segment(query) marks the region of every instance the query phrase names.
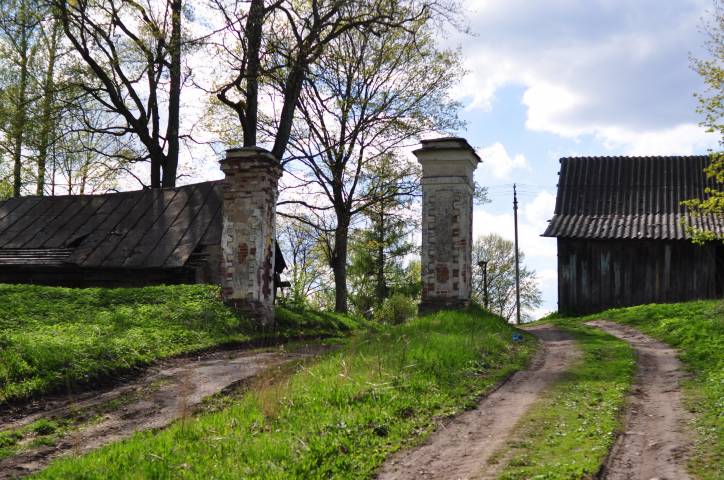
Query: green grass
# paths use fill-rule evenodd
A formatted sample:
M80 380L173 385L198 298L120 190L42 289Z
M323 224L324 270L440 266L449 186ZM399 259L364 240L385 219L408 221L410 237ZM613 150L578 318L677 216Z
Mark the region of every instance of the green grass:
M445 312L417 319L406 325L382 328L376 334L355 337L340 350L328 354L315 363L300 367L298 371L282 380L255 388L219 411L203 414L179 421L163 431L138 433L128 440L110 445L84 456L59 460L39 474L38 478L71 479L143 478L164 479L234 479L243 478L278 479L369 478L388 455L402 446L420 441L429 433L437 418L450 415L475 404L476 398L508 375L526 365L535 347L535 341L527 334L523 342L512 342L513 328L498 319L479 311L467 313Z
M563 379L537 401L518 426L514 438L497 457L497 461L508 461L499 478L506 480L521 479L571 479L592 478L601 466L620 426L620 414L635 371L634 351L626 343L596 329L586 327L575 320L560 319L554 322L561 328L571 333L581 347L582 357L565 375Z
M698 437L690 464L690 471L703 480L719 480L724 469L724 302L720 301L699 301L675 304L656 304L610 310L584 319L601 318L627 324L678 349L682 361L693 374L693 378L684 385L688 405L695 414Z
M0 431L0 460L26 451L31 448L55 445L62 436L73 430L73 418L58 420L40 419L36 421L17 429L7 430Z
M17 401L39 394L105 379L159 359L200 350L218 345L271 337L293 337L299 335L332 335L358 328L360 323L343 316L310 312L296 312L278 309L278 328L260 332L238 317L220 301L218 287L202 285L161 286L121 289L74 289L25 285L0 285L0 405L9 401Z

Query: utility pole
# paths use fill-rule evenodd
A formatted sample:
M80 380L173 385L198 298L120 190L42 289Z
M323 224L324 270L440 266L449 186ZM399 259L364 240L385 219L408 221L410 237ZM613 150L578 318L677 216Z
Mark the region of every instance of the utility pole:
M484 296L483 295L484 302L484 308L489 309L488 285L487 280L487 268L488 260L482 260L477 264L481 267L483 275L483 284L484 292L483 290Z
M516 183L513 186L514 195L513 199L514 219L515 250L515 265L516 287L516 324L520 324L521 320L520 311L520 284L519 261L518 232L518 212L517 189Z

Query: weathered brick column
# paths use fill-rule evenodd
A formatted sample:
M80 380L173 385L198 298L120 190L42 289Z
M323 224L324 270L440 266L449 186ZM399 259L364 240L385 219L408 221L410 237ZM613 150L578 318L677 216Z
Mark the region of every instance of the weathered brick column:
M480 158L466 140L461 138L444 138L422 141L422 148L413 152L423 167L422 186L423 192L422 215L422 297L419 309L421 314L443 309L460 309L469 306L471 295L472 260L472 223L474 186L473 175Z
M270 325L274 319L273 301L274 291L275 231L275 211L278 194L278 181L282 174L280 163L269 151L255 147L228 149L225 159L220 162L221 168L225 175L223 183L223 214L221 246L221 278L223 300L242 313L254 319L262 325Z

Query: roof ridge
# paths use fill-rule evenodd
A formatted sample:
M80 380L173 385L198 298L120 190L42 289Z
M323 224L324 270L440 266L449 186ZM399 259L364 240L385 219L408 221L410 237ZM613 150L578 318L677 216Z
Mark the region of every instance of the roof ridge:
M120 195L135 194L157 190L164 191L173 190L177 190L196 187L206 184L221 184L224 180L219 179L215 180L210 180L173 187L164 187L155 189L149 188L143 188L135 190L115 191L111 191L102 193L82 194L50 195L25 195L18 197L12 197L5 200L0 200L0 205L11 200L21 200L34 198L38 199L49 198L55 199L72 198L89 198L113 195Z
M712 154L693 154L691 155L610 155L568 156L560 157L559 160L581 160L604 159L679 159L702 158L709 158Z

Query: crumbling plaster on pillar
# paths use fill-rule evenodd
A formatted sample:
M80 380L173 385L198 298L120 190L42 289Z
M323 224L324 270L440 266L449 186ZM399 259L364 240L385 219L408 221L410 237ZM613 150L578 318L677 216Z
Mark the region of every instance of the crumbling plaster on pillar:
M472 261L472 220L474 187L473 173L480 159L464 139L452 138L427 141L423 141L423 148L414 152L423 168L422 243L422 301L420 307L422 313L447 308L466 308L469 304L471 295Z
M225 175L223 186L223 210L221 248L221 274L222 294L225 301L262 324L273 323L273 299L274 291L273 278L275 255L275 212L278 195L278 181L282 174L282 169L278 161L267 151L256 147L229 150L225 159L221 161L221 168Z

